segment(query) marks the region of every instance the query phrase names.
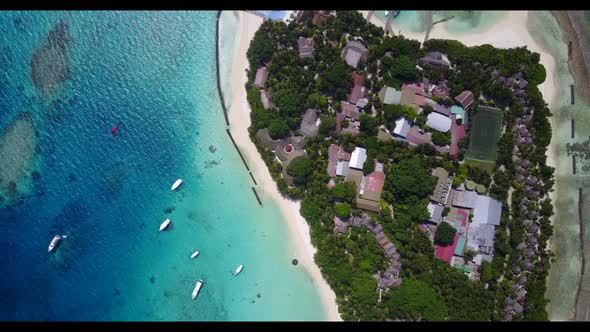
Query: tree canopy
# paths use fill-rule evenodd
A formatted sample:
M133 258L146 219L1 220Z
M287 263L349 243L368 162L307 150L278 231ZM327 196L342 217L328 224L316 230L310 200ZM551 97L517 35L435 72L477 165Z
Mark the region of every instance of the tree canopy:
M313 172L314 168L312 160L306 156L295 157L288 165L287 168L287 173L294 178L295 183L301 184L306 182Z
M279 119L274 119L270 121L268 128L269 135L270 135L272 139L277 139L284 138L288 136L290 132L290 130L287 124L283 120Z
M447 246L453 244L455 235L457 231L454 227L452 227L449 223L442 221L444 222L439 223L435 234L434 241L435 243L440 245Z
M449 310L442 297L436 293L433 287L425 282L417 280L413 278L409 278L404 280L401 286L393 289L386 295L384 300L388 305L388 307L393 316L408 320L441 321L447 319Z
M414 156L395 163L387 175L385 184L387 189L394 195L395 203L402 203L411 202L413 198L420 200L428 197L433 190L436 182L435 178L427 170L424 165L421 158L417 156Z

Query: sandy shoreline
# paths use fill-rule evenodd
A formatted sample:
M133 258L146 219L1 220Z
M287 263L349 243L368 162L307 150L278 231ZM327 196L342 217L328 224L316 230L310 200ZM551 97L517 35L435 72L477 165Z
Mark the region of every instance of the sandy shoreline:
M267 197L275 201L280 209L286 222L295 250L294 256L299 260L299 264L307 271L322 300L327 320L334 321L341 321L336 302L336 296L323 277L313 258L316 250L311 243L309 228L306 221L299 213L300 203L286 199L281 195L264 162L250 138L248 132L250 124L250 110L247 100L244 85L248 79L245 70L249 67L246 54L250 41L263 21L261 17L245 12L239 11L239 20L230 72L230 87L232 91L232 97L227 106L231 132L250 167L258 183L257 188L263 199Z

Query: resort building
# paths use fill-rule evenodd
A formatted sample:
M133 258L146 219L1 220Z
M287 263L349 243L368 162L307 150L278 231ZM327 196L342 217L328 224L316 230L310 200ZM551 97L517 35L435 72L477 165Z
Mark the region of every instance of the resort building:
M422 144L430 144L432 140L432 133L428 132L424 132L421 128L417 126L414 126L410 128L406 137L407 142L412 146L416 147Z
M347 96L347 101L352 104L359 108L364 108L368 104L367 93L368 92L364 85L363 86L365 78L353 71L352 76L354 82L350 92Z
M451 132L451 146L450 144L449 154L450 158L455 159L458 157L460 149L459 148L459 142L464 138L465 134L465 124L457 125L455 119L452 119Z
M401 102L402 92L397 90L391 87L385 86L379 91L378 96L383 104L394 105L400 104Z
M450 66L450 62L448 59L447 55L439 52L429 52L425 57L418 59L419 66L424 68L427 67L434 69L448 69Z
M314 39L312 38L299 37L298 39L298 43L299 55L300 59L309 58L313 58L314 46Z
M274 150L275 150L276 146L280 141L281 140L274 140L271 138L267 128L262 128L264 129L259 129L256 134L257 137L260 141L262 145L269 149Z
M443 206L447 204L447 200L451 189L452 180L449 176L448 171L441 167L437 167L439 168L434 169L432 173L433 176L437 177L437 183L432 195L430 196L430 200L439 204Z
M447 132L450 130L451 126L451 119L439 113L435 112L431 112L429 115L428 113L426 125L431 128L438 131L443 132Z
M311 23L314 25L318 25L324 22L330 15L331 11L324 10L316 11L305 11L301 10L297 12L296 17L296 21L297 23L301 23L305 18L311 17Z
M380 199L384 183L385 178L385 174L382 169L382 164L380 170L376 162L376 170L365 177L363 177L361 181L360 186L356 200L356 206L362 209L375 212L379 212L381 204L380 203Z
M262 89L260 92L261 94L261 101L263 105L263 108L266 110L270 109L272 106L269 96L267 92L267 91Z
M463 109L467 109L474 101L474 96L472 92L467 90L462 92L457 96L456 95L455 100L461 104L463 108Z
M328 163L327 172L329 176L333 177L337 175L340 176L346 176L348 168L348 163L350 159L351 154L347 152L341 147L335 144L331 144L328 149Z
M363 176L363 171L358 169L354 169L349 167L349 168L345 177L345 181L349 181L355 183L357 190L357 194L360 187Z
M360 133L360 123L359 121L360 117L360 113L358 109L355 105L342 101L341 104L341 108L340 112L336 112L336 132L342 134L356 134ZM349 119L349 124L347 128L342 128L342 123L345 119Z
M396 137L404 139L407 137L409 130L410 130L411 124L408 120L403 117L402 117L395 121L395 127L393 131L393 136Z
M414 106L415 92L411 89L405 88L407 89L402 89L401 95L400 98L400 104L403 105L410 106Z
M356 69L358 64L361 60L367 60L368 55L369 51L360 41L353 40L355 41L349 41L342 51L341 56L347 64Z
M316 110L312 109L307 109L305 113L301 122L300 128L300 132L303 136L310 137L317 135L319 132L319 119Z
M362 170L363 166L367 159L367 154L365 148L356 147L355 148L351 155L350 160L349 167L352 168Z
M393 138L390 131L383 125L381 125L380 124L379 129L377 136L378 140L384 142L391 141Z
M443 219L442 214L444 207L440 205L434 204L431 202L429 202L427 208L427 209L429 213L429 219L428 221L438 225Z
M261 67L257 70L256 74L255 79L253 84L258 87L263 88L265 87L266 80L267 78L268 72L266 67Z
M502 203L496 200L486 196L480 195L474 191L453 190L453 206L464 208L468 209L472 211L473 219L468 228L466 239L466 248L479 254L474 259L475 265L481 265L481 259L491 262L493 255L495 229L500 223L502 207Z

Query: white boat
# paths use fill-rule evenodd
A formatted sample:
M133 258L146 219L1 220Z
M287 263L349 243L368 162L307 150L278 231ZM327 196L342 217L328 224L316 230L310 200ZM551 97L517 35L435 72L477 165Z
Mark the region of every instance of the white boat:
M196 251L191 255L191 259L193 259L198 256L200 252L198 250Z
M168 226L171 222L170 218L163 221L163 222L160 226L159 230L161 231L168 227Z
M194 300L197 296L200 290L203 283L203 280L199 279L196 283L195 287L192 293L192 299Z
M385 13L386 18L387 16L388 15L390 11L384 11Z
M50 252L54 250L61 238L59 235L55 235L53 239L51 241L48 248L48 252Z
M177 179L173 184L171 188L171 191L173 191L179 187L182 182L182 179Z
M240 264L235 270L233 274L235 276L237 276L242 270L244 266L243 264Z

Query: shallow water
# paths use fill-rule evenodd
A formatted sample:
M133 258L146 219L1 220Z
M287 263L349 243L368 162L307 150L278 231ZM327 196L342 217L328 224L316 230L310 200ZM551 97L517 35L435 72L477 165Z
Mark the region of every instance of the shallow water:
M0 65L2 84L0 91L0 133L19 112L31 112L33 124L39 132L39 181L35 183L33 195L0 211L0 320L323 320L324 316L319 297L309 277L302 269L291 264L293 248L280 213L272 201L262 196L264 207L259 207L251 191L251 180L227 137L215 81L215 12L1 12L0 17ZM30 78L30 57L60 18L67 24L72 39L68 51L72 74L48 99L42 98ZM47 254L47 247L54 234L67 235L53 254ZM194 284L201 277L205 282L197 301L190 300ZM180 177L185 180L177 192L170 192L171 182ZM158 232L159 225L166 218L173 219L167 232ZM234 279L230 274L238 264L245 264L244 271ZM197 249L202 252L192 261L189 255ZM114 137L110 131L115 124L121 125Z
M575 307L575 298L579 282L581 263L578 211L579 188L589 188L588 175L584 173L578 164L576 175L572 174L572 158L566 153L566 144L585 141L590 135L590 104L578 97L575 104L571 106L570 85L575 83L573 78L569 71L567 61L567 44L563 39L557 22L549 12L540 12L534 11L529 14L529 30L537 42L545 49L554 56L556 63L558 93L550 108L553 114L552 125L554 134L552 140L555 150L556 169L555 174L556 182L554 196L554 234L551 241L552 250L555 255L555 261L552 265L548 280L548 287L546 295L550 302L547 307L551 320L565 320L573 318ZM571 138L571 119L575 119L575 139ZM582 220L586 227L590 227L590 216L584 216ZM589 190L584 190L584 201L590 200Z
M476 32L482 30L491 26L502 18L503 13L499 11L431 11L432 15L432 22L436 22L440 20L452 17L450 20L437 24L444 24L446 29L451 33L460 34L464 34ZM402 10L398 16L392 19L392 23L402 32L407 31L414 33L425 32L428 12L424 11L414 11ZM372 14L384 23L385 15L384 11L376 11ZM396 34L400 31L393 31Z

